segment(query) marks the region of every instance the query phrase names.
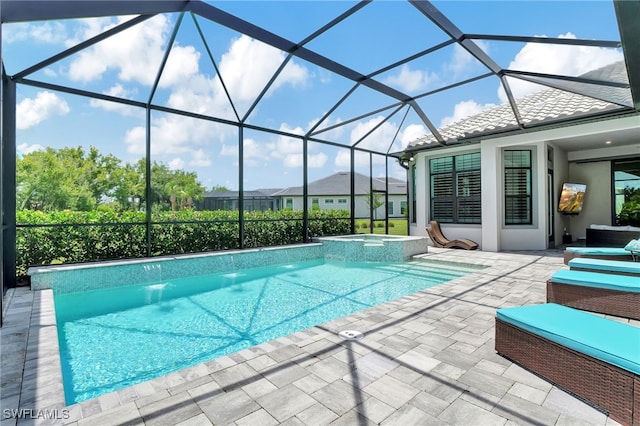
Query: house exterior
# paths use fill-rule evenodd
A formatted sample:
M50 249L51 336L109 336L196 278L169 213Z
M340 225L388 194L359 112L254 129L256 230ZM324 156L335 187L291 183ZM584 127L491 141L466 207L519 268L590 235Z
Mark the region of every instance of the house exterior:
M612 116L605 113L621 105L633 105L630 92L611 90L607 93L593 93L593 97L553 88L549 88L516 100L523 122L536 129L528 132L518 128L508 103L494 107L438 130L450 142L443 145L430 136L413 141L406 149L404 159L411 158L408 164L411 206L410 235L426 235L426 227L430 220L438 220L447 238L469 238L479 243L481 249L487 251L544 249L557 246L568 240L575 242L584 239L590 224L617 225L621 206L630 191L640 193L640 116L634 111ZM558 203L563 183L587 184L583 207L578 215L564 215L558 212ZM623 61L594 71L582 77L611 81L627 80Z
M280 188L273 189L261 189L244 192L244 211L263 211L270 210L274 211L280 209L279 198L273 196L274 193L280 191ZM239 209L239 191L212 191L204 194L203 199L197 203L198 210L229 210L234 211Z
M385 219L385 209L389 218L405 218L407 213L407 183L394 177L388 177L388 191L386 187L384 178L373 178L371 183L369 177L354 171L355 218L370 218L370 204L371 184L373 188L373 192L382 204L385 200L385 190L388 194L388 204L383 204L374 211L373 219ZM349 172L338 172L327 177L308 183L308 208L324 210L351 210L350 200L351 180ZM273 195L282 199L282 207L297 210L303 210L303 186L285 188Z
M407 182L389 176L388 183L388 189L384 178L374 178L370 181L369 177L359 173L354 173L355 217L360 218L370 218L370 197L372 184L374 196L380 205L374 212L374 219L385 219L385 210L389 218L407 218ZM308 184L308 209L331 210L351 210L351 180L349 172L339 172ZM244 207L245 211L262 210L278 210L288 208L295 210L303 210L303 186L280 189L262 189L244 192ZM200 210L238 210L239 195L238 191L213 191L205 194L202 201L197 205ZM388 195L388 203L385 203L385 191Z

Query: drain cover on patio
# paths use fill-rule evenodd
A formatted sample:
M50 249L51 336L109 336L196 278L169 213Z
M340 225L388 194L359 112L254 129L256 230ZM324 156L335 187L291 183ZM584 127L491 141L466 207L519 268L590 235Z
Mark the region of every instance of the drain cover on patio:
M345 330L338 333L339 337L340 337L345 340L359 340L363 338L364 334L361 332L353 330Z

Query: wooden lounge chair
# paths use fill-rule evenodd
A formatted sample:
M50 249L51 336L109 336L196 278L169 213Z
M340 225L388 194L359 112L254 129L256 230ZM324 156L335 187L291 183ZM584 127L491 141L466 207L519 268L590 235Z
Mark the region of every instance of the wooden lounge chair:
M474 250L478 248L478 244L473 241L468 239L464 239L448 240L443 234L439 224L437 221L430 221L430 227L426 228L428 234L435 247L444 248L456 248L468 250Z
M501 309L496 311L495 348L498 353L602 410L615 420L625 425L640 425L640 328L556 304L543 304Z
M621 317L640 320L640 279L636 276L632 276L571 270L559 270L547 282L547 301L584 310Z

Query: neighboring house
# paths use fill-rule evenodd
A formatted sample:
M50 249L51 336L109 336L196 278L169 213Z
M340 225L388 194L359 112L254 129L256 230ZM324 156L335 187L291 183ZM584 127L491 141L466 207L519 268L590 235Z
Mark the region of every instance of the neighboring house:
M324 210L351 210L351 202L350 198L351 182L349 172L339 172L308 184L308 208ZM287 208L298 210L303 210L303 186L280 189L262 189L244 192L244 201L245 211L262 210L277 210ZM374 214L374 218L385 219L385 209L389 218L396 218L407 217L407 184L403 181L390 176L387 190L384 178L373 178L372 182L375 196L383 204L385 200L385 191L388 191L388 204L384 204L377 208ZM213 191L205 194L203 200L199 202L198 209L205 210L238 210L238 191ZM370 216L369 198L371 193L371 183L369 177L359 173L354 173L355 197L355 216L365 218Z
M544 249L562 244L564 233L572 234L573 241L584 238L589 224L614 225L621 206L621 188L640 188L640 116L634 112L610 116L607 112L622 105L633 106L630 91L612 87L596 90L583 83L564 82L573 91L588 92L588 96L551 88L517 99L518 111L525 125L536 128L526 131L518 128L510 103L497 106L439 129L448 146L442 146L432 136L419 139L409 144L403 158L409 170L411 212L410 235L426 235L426 227L430 220L439 220L447 238L469 238L479 243L482 249L488 251ZM588 184L582 210L577 216L562 215L557 211L561 188L564 182ZM584 79L629 83L622 61L583 75Z
M203 199L197 203L197 210L229 210L234 211L239 209L239 191L212 191L204 194ZM255 211L278 210L280 206L278 197L273 197L273 193L280 191L280 187L273 189L261 189L244 192L244 211Z
M339 209L351 210L350 200L351 186L350 172L339 172L308 184L308 209L332 210ZM384 178L374 178L372 183L375 196L383 203L385 199L384 191L388 192L388 204L379 206L374 212L374 219L385 219L385 209L389 218L397 218L406 217L407 211L407 183L399 179L389 177L387 190ZM371 183L369 177L359 173L354 173L355 218L370 218L370 205L368 201L371 193ZM285 188L273 195L281 198L283 208L291 208L300 211L303 207L303 186Z

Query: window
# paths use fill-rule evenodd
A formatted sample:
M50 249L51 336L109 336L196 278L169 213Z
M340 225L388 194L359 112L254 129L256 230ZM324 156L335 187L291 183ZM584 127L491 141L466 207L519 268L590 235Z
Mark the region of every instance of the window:
M325 204L333 204L334 202L334 200L332 199L326 199L324 200Z
M341 198L339 199L338 200L338 204L347 204L347 199Z
M614 210L615 225L622 225L640 226L640 196L640 159L616 161L612 164L613 175Z
M531 154L531 150L509 150L504 152L504 185L505 207L505 225L509 225L532 224L532 177Z
M291 198L286 198L285 203L286 203L285 208L292 209L293 207L293 199Z
M480 152L449 157L430 159L431 219L446 223L472 223L477 224L481 223Z
M416 189L416 174L417 168L415 164L414 164L411 169L412 185L412 196L411 200L412 206L411 223L416 223L417 218Z
M318 210L320 209L319 204L319 199L317 198L312 198L312 210Z
M401 215L405 217L407 216L407 208L408 204L407 201L401 201Z
M394 206L393 201L389 201L388 205L387 206L387 215L389 216L393 216L394 212Z

